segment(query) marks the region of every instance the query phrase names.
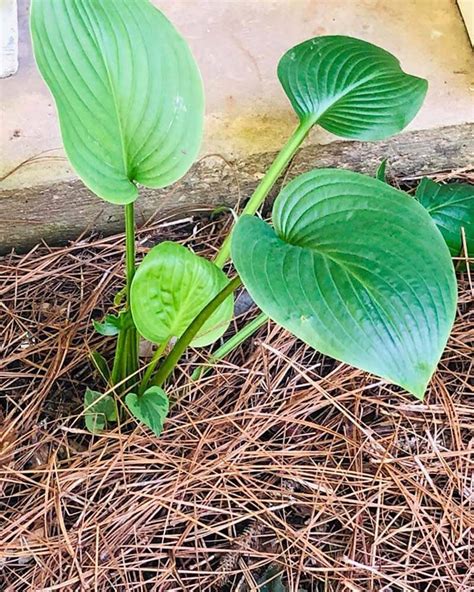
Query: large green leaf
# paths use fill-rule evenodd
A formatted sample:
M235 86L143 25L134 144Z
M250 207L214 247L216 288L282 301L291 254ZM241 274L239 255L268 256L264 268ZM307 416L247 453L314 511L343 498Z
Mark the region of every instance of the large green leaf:
M450 255L443 238L424 208L401 192L377 180L350 171L322 169L301 175L285 187L274 204L273 217L275 230L257 217L245 216L239 221L233 235L232 254L235 265L247 289L258 306L274 320L323 353L385 378L421 398L443 351L453 323L456 307L456 282Z
M463 228L465 234L468 254L474 257L474 186L464 183L439 184L425 177L419 184L416 191L416 198L427 210L441 232L448 246L453 257L458 256L462 249L462 238L461 229Z
M427 90L426 80L406 74L401 70L399 62L393 55L378 47L361 40L343 36L321 36L306 41L289 50L281 59L278 68L278 76L293 107L301 120L312 124L317 123L327 130L339 136L367 140L381 139L399 132L410 122L419 110Z
M195 254L177 243L163 242L154 248L147 254L137 270L132 284L131 297L132 314L136 327L143 337L155 343L163 343L171 338L179 338L193 320L210 301L225 287L229 280L222 270L211 262ZM229 297L204 324L191 344L196 347L207 345L219 338L227 329L233 314L233 298Z
M169 408L169 401L168 397L163 389L156 386L152 386L145 391L142 395L138 395L131 393L126 395L125 401L128 408L135 418L139 420L149 427L158 437L161 434L165 420L168 414Z
M167 19L147 0L32 0L31 29L35 57L40 71L54 96L59 116L63 141L69 160L86 185L100 197L114 203L130 203L138 197L135 182L151 187L164 187L174 182L185 173L197 155L201 140L203 116L203 92L199 72L187 45Z

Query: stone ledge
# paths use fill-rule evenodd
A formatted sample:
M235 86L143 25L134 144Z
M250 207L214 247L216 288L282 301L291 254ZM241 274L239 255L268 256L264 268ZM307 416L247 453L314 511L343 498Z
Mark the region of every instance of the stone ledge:
M78 179L50 185L0 191L0 251L4 253L12 249L23 250L30 248L42 239L50 244L57 244L75 238L85 231L98 231L109 234L122 229L123 208L102 201L93 194ZM336 142L326 145L309 145L300 150L290 166L288 179L313 168L338 167L373 174L382 158L388 158L390 171L394 176L403 177L474 166L474 124L466 124L402 134L382 142ZM143 222L152 216L165 219L210 211L221 205L234 206L239 198L247 198L274 158L275 153L264 153L230 163L216 156L205 157L195 164L183 179L171 187L161 190L142 189L137 204L137 224Z

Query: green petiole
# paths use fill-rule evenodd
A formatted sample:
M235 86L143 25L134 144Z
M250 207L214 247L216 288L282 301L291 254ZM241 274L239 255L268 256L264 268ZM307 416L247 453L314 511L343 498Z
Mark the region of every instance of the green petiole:
M142 394L146 389L153 375L153 373L158 363L162 357L168 346L170 340L166 340L157 348L147 368L140 385L139 390L139 394Z
M152 384L161 387L171 373L184 352L206 321L214 312L241 284L240 278L236 276L209 302L188 327L178 340L153 379Z
M191 376L191 380L197 380L207 373L211 369L212 365L216 363L224 358L258 330L269 318L265 313L260 313L256 318L251 321L236 333L219 348L214 353L209 359L206 366L202 365L195 369Z
M278 154L274 161L257 187L246 205L240 215L253 215L263 203L268 195L273 186L301 145L315 122L307 119L300 123ZM232 230L227 236L213 262L221 269L229 259L232 233Z

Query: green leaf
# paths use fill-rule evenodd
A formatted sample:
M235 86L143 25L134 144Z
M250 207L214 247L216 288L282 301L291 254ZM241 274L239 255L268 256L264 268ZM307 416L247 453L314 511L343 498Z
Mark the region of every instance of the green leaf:
M125 401L128 408L134 417L142 422L146 425L158 436L161 434L164 422L168 414L169 408L169 401L168 397L163 389L156 386L152 386L146 390L143 394L138 396L134 393L130 393L126 395Z
M383 182L387 182L386 175L386 171L388 159L384 158L379 165L376 171L375 178Z
M103 394L99 392L87 388L84 397L84 415L86 427L91 433L100 433L106 426L107 422L114 421L117 419L117 412L115 400L112 396Z
M273 219L275 230L259 218L244 216L238 223L233 234L232 253L235 265L252 298L265 313L305 342L327 355L387 379L421 398L441 356L453 323L456 309L456 281L449 252L441 235L424 208L401 192L375 179L349 171L322 169L299 176L285 187L274 204Z
M136 183L151 187L164 187L179 179L188 169L197 156L201 140L204 106L202 85L199 72L187 45L168 20L147 0L33 0L31 12L31 32L37 65L55 100L65 149L71 163L85 184L100 197L109 202L126 204L134 201L138 195Z
M342 36L321 36L306 41L290 49L281 59L278 68L278 77L292 105L301 121L308 121L312 124L317 123L333 134L344 137L365 140L381 139L399 132L413 119L421 106L427 90L426 80L405 74L401 69L398 59L379 47L358 39Z
M91 353L91 359L95 367L105 382L108 383L110 378L111 372L107 362L105 358L99 353L99 352L95 351Z
M210 301L225 287L229 280L222 270L211 262L193 253L181 245L170 242L164 242L150 250L138 268L132 284L131 295L131 304L133 319L138 330L145 339L160 344L172 338L179 338L193 320ZM233 298L229 297L205 323L191 344L194 348L211 344L225 332L232 318L233 312Z
M439 184L427 178L423 178L417 188L415 197L427 210L442 234L454 258L462 252L462 239L461 228L464 228L468 254L474 256L474 186L464 183Z
M129 321L126 314L121 314L117 315L107 314L104 319L104 320L100 322L95 320L92 321L95 331L101 335L106 336L115 336L119 334L129 323Z
M276 565L270 565L265 571L258 581L259 585L258 591L262 592L288 592L288 588L283 583L281 568Z

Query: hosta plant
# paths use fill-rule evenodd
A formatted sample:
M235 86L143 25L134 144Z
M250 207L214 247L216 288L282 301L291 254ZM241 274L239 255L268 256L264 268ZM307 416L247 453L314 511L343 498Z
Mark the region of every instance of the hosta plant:
M304 42L289 50L278 64L278 77L298 118L299 123L246 204L233 232L227 237L213 262L176 243L164 242L151 249L137 267L134 236L134 205L142 187L167 187L186 173L198 154L203 126L203 90L198 68L185 41L165 17L147 0L32 0L31 27L36 62L55 99L66 153L79 176L98 197L123 207L126 238L125 291L116 298L117 311L94 325L98 332L116 339L116 353L111 363L95 351L91 357L106 385L90 385L85 394L85 423L95 433L123 416L125 409L159 435L170 407L165 385L187 347L208 347L225 334L233 315L233 292L243 283L262 313L212 353L211 362L232 350L269 317L319 351L395 383L421 399L447 342L456 311L456 284L451 255L460 254L460 240L472 245L472 194L435 188L426 180L415 199L384 183L384 165L375 179L340 169L314 169L288 182L275 201L271 221L253 216L315 124L342 138L376 141L401 131L418 112L427 90L427 81L405 73L393 55L365 41L342 36L322 36ZM140 336L156 345L152 360L140 368L137 348ZM231 256L234 268L222 271ZM192 378L198 379L203 369L197 367Z

